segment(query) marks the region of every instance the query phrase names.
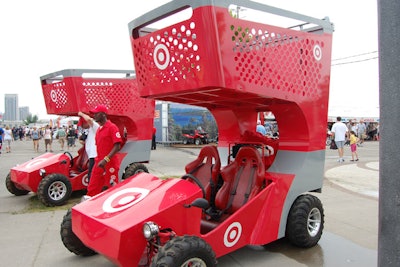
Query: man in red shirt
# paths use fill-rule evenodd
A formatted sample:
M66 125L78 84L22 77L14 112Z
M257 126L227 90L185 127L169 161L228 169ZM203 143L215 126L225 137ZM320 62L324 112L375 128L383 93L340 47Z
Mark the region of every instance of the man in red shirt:
M96 133L95 139L97 150L97 155L87 190L88 190L87 195L91 197L97 195L102 191L104 186L109 187L114 183L118 183L119 162L113 157L120 149L122 140L121 135L117 126L109 120L107 118L107 114L108 110L106 106L102 105L99 105L90 111L93 115L94 120L100 125Z

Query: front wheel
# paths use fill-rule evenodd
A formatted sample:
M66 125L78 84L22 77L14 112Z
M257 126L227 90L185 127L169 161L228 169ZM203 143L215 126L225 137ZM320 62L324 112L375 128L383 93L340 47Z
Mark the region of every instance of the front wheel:
M82 256L89 256L94 255L97 253L96 252L89 248L85 246L79 238L73 233L72 228L72 222L71 209L69 209L65 215L64 215L60 230L61 239L65 247L71 252L77 255Z
M144 164L140 163L134 163L130 165L126 168L126 169L123 175L122 180L124 180L130 177L139 173L144 172L149 173L149 172L147 168Z
M200 138L196 138L194 142L196 144L194 145L198 145L197 146L201 144L201 142L202 142Z
M217 267L217 262L215 254L210 245L200 238L195 236L187 236L174 238L166 243L163 247L161 247L157 253L153 258L150 267L172 266L176 266L187 267L191 266L206 267Z
M321 201L316 197L312 195L306 194L298 197L293 204L290 210L287 221L286 232L286 236L292 244L299 247L308 248L316 245L321 237L323 231L324 223L324 213Z
M70 198L72 191L72 187L70 182L68 178L61 174L53 173L55 174L50 174L42 179L39 185L37 194L39 199L44 205L49 206L59 206L64 204Z
M9 172L8 174L5 181L6 187L8 191L16 196L18 196L27 195L30 191L18 188L18 187L11 179L11 175Z

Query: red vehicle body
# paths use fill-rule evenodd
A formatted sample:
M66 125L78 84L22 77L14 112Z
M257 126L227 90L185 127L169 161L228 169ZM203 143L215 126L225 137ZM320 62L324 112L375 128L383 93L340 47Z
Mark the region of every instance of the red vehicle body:
M209 142L208 137L208 133L195 129L197 130L193 130L183 131L182 130L183 144L196 144L194 145L208 144Z
M122 149L115 155L120 164L119 178L123 179L142 171L148 172L147 168L143 163L149 162L154 112L154 100L146 100L139 96L135 75L134 71L116 70L93 70L72 69L55 72L41 77L42 88L48 114L71 116L77 116L78 111L87 112L99 104L105 104L109 110L108 118L118 126L123 137ZM13 195L23 195L33 192L37 193L40 200L47 206L62 205L68 200L72 192L86 189L88 184L87 171L88 158L83 146L74 158L69 152L56 154L52 153L46 153L27 162L12 168L6 179L6 187Z
M162 180L152 174L142 173L91 199L74 206L64 218L61 229L62 240L68 249L78 255L89 255L98 252L120 266L217 266L217 258L247 245L263 245L286 236L294 245L305 247L315 246L322 235L324 216L322 204L318 198L309 192L321 192L323 182L332 39L333 28L328 19L320 20L250 1L229 1L237 5L234 10L256 10L300 21L297 27L283 27L239 19L225 1L182 1L170 2L132 21L129 25L136 72L141 97L184 103L208 108L217 122L219 134L218 146L204 146L196 160L187 164L182 179L171 178ZM257 114L266 111L272 111L279 126L279 139L271 139L255 133ZM192 13L189 17L157 30L154 23L171 16L181 17L176 13L187 9Z

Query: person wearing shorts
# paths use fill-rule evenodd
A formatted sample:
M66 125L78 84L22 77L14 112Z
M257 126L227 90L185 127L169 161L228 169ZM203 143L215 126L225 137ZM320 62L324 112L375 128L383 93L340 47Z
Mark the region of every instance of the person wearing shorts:
M331 131L334 137L334 140L336 144L339 156L338 162L342 163L342 162L346 161L344 159L344 145L346 141L348 130L347 126L343 123L341 118L339 115L336 122L333 125Z
M357 144L359 140L359 139L356 135L355 131L350 131L350 135L349 140L350 138L350 147L352 155L352 160L350 161L357 161L359 160L357 152Z
M47 151L53 152L52 147L52 130L50 126L48 125L46 125L44 132L44 136L45 148L45 152L49 152Z

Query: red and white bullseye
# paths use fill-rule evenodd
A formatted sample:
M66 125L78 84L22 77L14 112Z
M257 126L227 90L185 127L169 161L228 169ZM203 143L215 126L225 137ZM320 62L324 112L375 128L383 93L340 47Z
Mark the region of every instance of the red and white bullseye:
M238 222L233 222L226 230L224 236L224 245L227 247L231 247L235 245L239 240L241 236L242 232L242 227L240 223Z
M29 162L26 166L27 169L28 167L28 169L36 165L41 164L47 160L47 158L37 158L39 159L34 159Z
M313 49L313 53L315 58L317 61L321 60L322 56L322 51L321 47L317 44L316 44Z
M149 190L142 188L138 188L135 187L131 188L126 188L122 190L115 193L106 199L106 201L104 202L102 207L105 212L110 213L118 212L122 210L126 209L134 205L142 200L148 195L149 191Z
M82 183L84 186L88 186L89 183L88 174L85 174L82 178Z
M166 45L162 44L157 44L154 50L153 57L153 58L155 65L161 70L163 70L167 68L170 62L170 54Z
M55 90L51 90L50 95L51 99L53 102L57 102L57 94Z

